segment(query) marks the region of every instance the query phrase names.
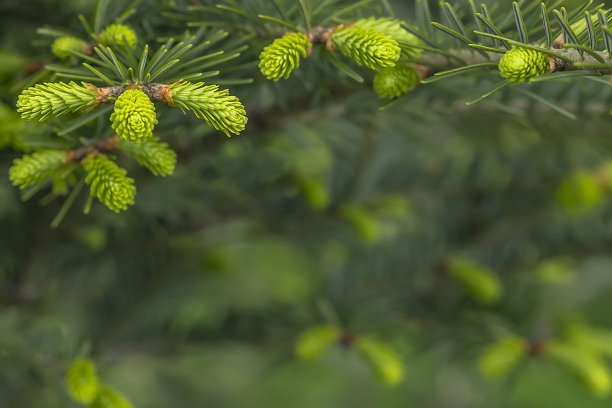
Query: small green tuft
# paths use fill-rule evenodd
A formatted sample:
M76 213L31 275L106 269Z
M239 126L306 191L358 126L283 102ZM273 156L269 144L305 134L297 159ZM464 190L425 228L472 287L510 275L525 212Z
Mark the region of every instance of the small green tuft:
M32 185L36 184L52 177L59 168L64 165L64 161L66 158L66 152L58 150L42 150L31 154L25 155L21 158L15 160L9 170L9 177L12 183L22 189Z
M78 38L70 36L63 36L65 37L60 37L55 40L54 41L51 48L52 53L59 58L64 59L69 58L73 56L73 52L84 52L87 44L85 42Z
M402 27L403 22L399 20L390 18L380 18L370 17L366 19L361 19L354 22L354 26L355 26L365 29L374 29L387 35L397 41L401 48L401 58L405 58L407 59L419 56L424 51L420 48L412 47L409 45L421 45L423 44L422 40Z
M142 165L148 168L155 176L165 176L173 174L177 159L176 153L165 143L161 142L156 138L153 138L144 142L138 143L129 142L121 140L119 142L119 148L123 151L132 156Z
M264 48L260 55L259 67L263 75L268 79L276 81L283 77L288 78L293 70L299 67L300 57L306 57L308 49L311 45L306 35L299 33L289 33L277 39L271 44Z
M90 187L90 195L96 197L110 209L115 212L119 212L127 209L127 206L133 204L136 191L134 180L126 176L126 170L119 167L112 161L104 156L95 154L84 159L83 164L85 170L87 174L85 181Z
M305 360L312 360L318 358L328 350L332 346L337 343L340 337L340 332L338 328L330 325L321 325L310 328L301 334L296 344L295 351L299 358Z
M500 378L506 375L517 366L520 361L524 358L528 350L528 343L523 339L514 335L510 335L491 344L484 350L479 359L479 368L483 375L490 378Z
M450 275L455 278L472 297L476 300L483 303L490 304L496 302L501 298L503 289L499 280L492 270L484 266L467 259L459 257L452 257L447 262L447 270Z
M100 387L98 379L95 372L95 364L90 360L81 358L77 358L72 363L66 375L66 382L70 396L76 401L82 404L88 404L92 403L98 394Z
M374 89L381 98L393 98L401 96L414 88L419 83L420 79L419 75L415 69L411 66L402 64L392 67L384 68L377 73L374 79L373 84Z
M501 76L515 84L519 84L522 82L529 82L535 77L546 74L550 71L550 61L547 55L541 52L535 50L519 47L507 51L501 59L498 66Z
M102 386L99 391L95 399L89 408L133 408L132 403L123 395L117 391L106 386Z
M371 368L382 381L387 384L393 386L398 385L402 380L404 376L404 369L402 361L395 351L385 344L369 338L358 338L356 345L357 349Z
M193 111L197 117L203 119L214 128L223 132L229 137L231 133L238 134L244 129L247 122L246 112L239 99L235 96L229 95L229 90L219 90L217 85L212 85L204 86L203 82L196 83L184 82L178 82L171 86L171 103L180 107L183 112L187 110Z
M394 66L400 56L401 51L396 41L391 37L375 29L363 28L356 26L341 28L334 32L331 37L333 46L339 49L343 54L352 59L360 65L364 65L375 70L381 68Z
M60 82L56 83L50 83L38 84L33 87L26 88L19 96L17 103L17 110L23 119L32 119L37 118L42 121L53 116L58 116L94 106L96 97L96 93L88 88L85 84L79 85L74 82L67 83Z
M158 123L154 105L150 99L142 90L136 89L128 89L116 99L113 113L110 118L112 123L112 127L118 134L123 139L134 142L142 142L152 138L154 125Z
M136 47L137 43L137 36L133 29L125 25L119 24L112 24L105 29L99 36L99 42L105 46L109 47L115 44L121 48L128 48L132 49Z

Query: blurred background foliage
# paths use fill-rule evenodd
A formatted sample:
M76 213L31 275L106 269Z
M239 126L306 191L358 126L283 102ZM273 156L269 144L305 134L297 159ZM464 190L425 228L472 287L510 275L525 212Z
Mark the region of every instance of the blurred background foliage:
M64 378L73 360L81 355L93 359L102 382L122 392L137 407L470 407L611 407L612 294L612 142L608 133L610 93L578 80L570 86L533 86L581 113L575 122L508 94L468 109L457 96L479 81L468 76L441 86L422 86L385 111L369 86L355 83L309 62L288 81L267 82L253 69L254 84L231 87L246 105L250 121L244 134L228 139L191 117L164 110L155 134L177 149L180 161L174 177L156 178L135 166L128 168L140 187L135 207L119 216L97 205L88 216L73 210L58 229L48 227L62 203L42 206L38 195L24 204L6 176L0 180L0 404L9 408L76 407ZM0 167L4 169L27 148L54 142L53 130L21 120L14 110L17 93L51 60L50 41L35 33L44 24L79 31L78 14L92 15L93 2L81 0L0 1ZM184 22L159 13L160 8L180 7L183 1L152 1L130 21L139 31L161 39L184 29ZM395 1L397 15L410 20L411 1ZM251 56L254 60L268 39L253 40Z

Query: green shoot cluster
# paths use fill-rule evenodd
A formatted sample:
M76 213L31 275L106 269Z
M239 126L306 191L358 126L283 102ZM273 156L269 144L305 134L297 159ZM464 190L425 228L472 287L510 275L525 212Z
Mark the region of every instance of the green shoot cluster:
M411 65L399 64L395 66L381 69L376 75L373 82L374 89L381 98L395 98L403 95L415 87L419 83L420 79L419 74Z
M42 150L26 155L19 159L15 159L9 170L9 177L12 183L22 189L46 180L52 177L56 173L58 169L64 165L66 157L66 152L58 150Z
M263 75L268 79L276 81L283 77L287 79L293 70L299 67L300 57L306 57L308 49L311 45L306 35L299 33L289 33L284 36L273 41L273 43L264 48L260 56L259 68Z
M203 82L196 83L184 82L177 82L171 88L171 103L179 107L183 112L188 111L193 111L197 117L203 119L214 128L223 132L230 137L230 133L237 134L244 130L247 122L246 112L243 106L237 97L230 95L228 90L219 90L217 85L212 85L204 86Z
M91 91L85 84L79 85L74 82L67 83L60 82L56 83L50 83L38 84L25 90L19 95L17 103L17 110L23 119L38 119L42 121L51 117L58 116L88 108L93 107L95 103L96 97L95 91Z
M499 70L502 77L516 84L523 82L527 82L536 77L548 73L550 69L550 65L549 58L543 53L535 50L524 48L515 48L506 52L499 63Z
M158 123L154 105L148 96L140 89L128 89L121 94L117 99L114 106L114 111L110 118L112 123L112 127L122 139L134 142L142 142L152 138L154 126Z
M400 56L401 51L397 42L391 37L375 29L351 26L341 28L335 31L331 36L333 46L337 48L345 55L355 61L358 65L363 65L375 70L381 68L394 66Z
M134 180L126 176L126 171L118 166L112 161L105 156L94 154L83 160L83 165L87 175L85 181L90 186L90 195L96 197L110 209L115 212L126 210L128 205L134 204L134 198L137 190L133 184Z

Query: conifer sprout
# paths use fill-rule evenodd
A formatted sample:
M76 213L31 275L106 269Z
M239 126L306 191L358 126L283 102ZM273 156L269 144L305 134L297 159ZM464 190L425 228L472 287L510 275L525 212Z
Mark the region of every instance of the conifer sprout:
M300 57L306 57L308 48L312 46L306 35L301 33L287 33L282 37L277 39L271 44L264 48L260 55L259 68L263 75L268 79L276 81L283 77L287 79L293 70L299 67Z
M528 345L525 340L517 336L508 336L488 346L479 359L479 368L484 375L491 378L499 378L504 376L510 372L514 368L515 368L528 351Z
M60 37L55 40L54 41L51 49L53 54L59 58L63 59L70 58L73 54L73 52L78 52L83 53L85 50L87 45L85 42L78 38L70 36L63 36L65 37Z
M496 302L501 298L503 289L498 279L491 270L482 265L476 263L468 259L457 257L452 257L447 262L447 269L449 274L457 280L474 299L483 303L492 303Z
M541 52L535 50L519 47L507 51L501 59L499 63L499 69L502 77L516 84L523 82L528 82L535 77L546 74L550 71L550 61L547 55Z
M573 345L559 342L553 342L548 344L546 351L546 355L563 366L570 372L594 394L602 397L609 395L612 390L612 377L605 362L598 355L586 350Z
M110 118L112 123L112 127L122 139L134 142L143 142L153 137L153 128L158 123L155 108L153 103L147 95L140 89L128 89L119 96L115 102L114 111Z
M123 395L115 390L111 388L106 386L102 386L99 391L95 399L89 408L133 408L132 403Z
M128 49L132 49L136 47L137 43L137 36L133 29L123 24L112 24L99 34L99 42L103 45L109 47L115 44L121 48Z
M159 141L156 137L140 143L137 143L120 140L118 145L119 149L135 158L142 165L148 168L155 176L165 176L173 174L177 159L177 155L173 150L169 148L167 144Z
M203 82L196 83L184 82L179 82L172 85L170 92L170 103L180 107L183 112L187 110L193 111L198 118L203 119L214 128L223 132L229 137L231 133L238 134L244 129L247 122L246 112L243 105L236 96L229 95L229 90L219 90L217 85L210 85L204 86Z
M85 85L79 85L74 82L67 83L59 82L57 83L50 83L38 84L32 87L26 89L19 95L17 103L17 110L23 119L33 119L37 118L41 121L53 116L58 116L95 106L96 92Z
M385 383L389 385L396 385L400 383L404 376L404 368L402 362L396 352L387 345L375 340L367 338L359 338L356 344L357 349L365 360L380 379Z
M66 383L70 396L76 401L83 404L88 404L92 403L98 394L100 387L98 379L95 372L95 366L93 362L87 359L79 358L74 360L69 369L66 376Z
M419 83L420 79L418 72L411 65L399 64L393 67L384 68L379 71L374 78L373 85L374 89L381 98L395 98L403 95L411 90Z
M301 334L297 342L295 351L298 357L305 360L311 360L319 357L338 341L340 336L340 332L338 328L330 325L319 325L311 328Z
M56 150L43 150L25 155L19 159L15 159L9 170L9 177L12 183L22 189L32 185L36 184L54 176L57 170L65 164L66 154L64 151Z
M127 209L127 206L134 204L134 199L136 192L133 179L126 176L126 170L119 167L112 161L106 157L98 154L94 154L83 160L83 165L87 175L85 181L90 187L90 194L98 199L114 212L119 212Z
M339 49L343 54L352 59L360 65L364 65L371 69L375 70L381 68L394 66L400 56L401 51L397 42L391 37L375 29L363 28L356 26L342 27L332 33L331 38L333 46Z
M390 18L382 18L370 17L368 18L355 21L353 25L365 29L373 29L388 35L399 43L403 43L419 45L423 42L413 34L402 27L403 22L399 20ZM401 57L412 58L419 56L423 50L419 48L407 47L403 47Z

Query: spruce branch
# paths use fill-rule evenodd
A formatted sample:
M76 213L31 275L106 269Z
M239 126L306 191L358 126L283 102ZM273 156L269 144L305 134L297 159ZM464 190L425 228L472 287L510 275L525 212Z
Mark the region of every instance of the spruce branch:
M137 190L133 184L134 180L126 176L127 172L105 156L95 153L82 160L83 167L87 174L85 182L90 188L90 195L96 197L110 209L115 212L126 210L128 205L134 204L134 198Z
M169 100L172 105L178 106L183 112L188 111L193 111L197 117L203 119L214 128L223 132L230 137L230 133L239 134L245 127L247 121L246 112L243 106L237 97L230 95L228 90L219 90L217 85L206 85L202 82L197 83L183 82L178 82L171 86Z
M53 116L57 116L93 107L96 100L96 94L85 84L79 85L74 82L67 83L59 82L57 83L50 83L38 84L33 87L27 88L19 95L17 105L17 110L24 119L33 119L37 118L42 121Z

